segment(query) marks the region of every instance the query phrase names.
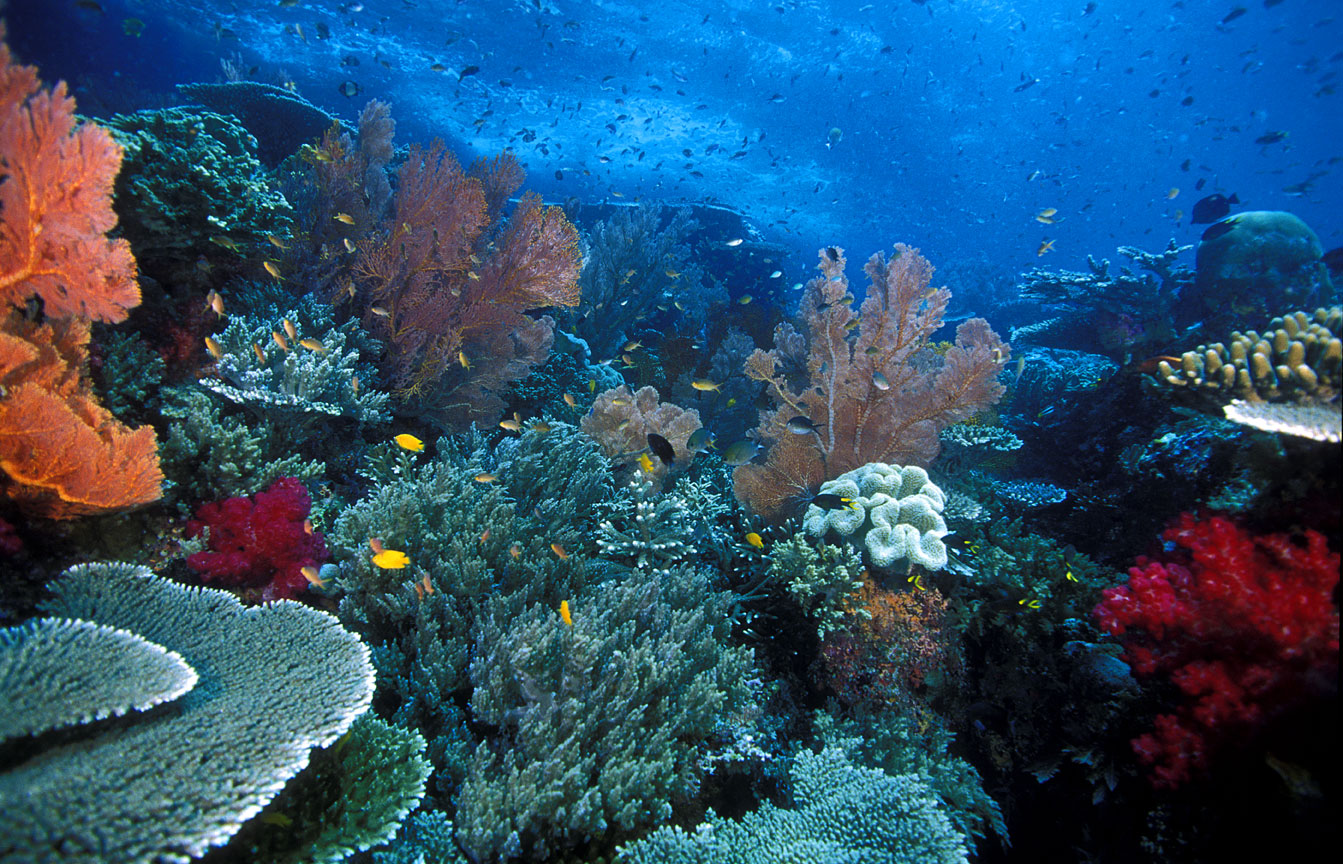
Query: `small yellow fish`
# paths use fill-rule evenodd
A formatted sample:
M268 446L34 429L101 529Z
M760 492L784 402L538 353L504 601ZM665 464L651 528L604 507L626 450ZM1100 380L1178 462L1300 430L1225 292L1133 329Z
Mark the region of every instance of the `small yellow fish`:
M217 360L222 359L223 355L222 349L218 342L210 336L206 336L204 339L205 346L211 355Z
M353 253L357 251L356 245L348 238L343 238L343 243L348 254L349 253Z
M538 435L549 433L552 428L548 423L538 420L527 430Z
M288 248L288 245L275 236L273 235L267 235L267 240L275 247L283 250Z
M509 431L520 431L522 427L520 421L510 418L500 421L498 425L502 428Z
M372 556L371 561L378 567L382 569L404 569L409 563L409 558L404 552L396 550L384 549Z
M403 449L413 452L422 452L425 448L424 442L417 437L408 433L401 433L393 438L394 442Z
M497 474L485 472L474 474L473 480L478 483L486 484L496 482L499 478Z
M1041 223L1046 224L1054 224L1056 220L1050 216L1042 215L1035 215L1035 220Z
M472 368L469 359L462 350L459 350L457 357L459 363L464 369L468 370Z
M270 813L260 817L259 821L264 824L285 828L292 826L293 822L292 818L282 813Z
M274 262L269 260L263 261L263 266L267 273L279 282L282 278L278 265Z
M1037 218L1042 217L1046 219L1050 218L1056 215L1059 211L1055 208L1050 207L1042 209L1037 215Z
M299 345L307 349L321 353L328 351L323 344L318 340L310 338L305 338L299 341Z
M327 584L328 580L321 580L318 568L309 565L301 567L301 573L310 584L319 588L323 587Z
M1037 250L1037 257L1041 257L1047 252L1053 250L1054 244L1054 240L1046 240L1041 243Z
M338 212L333 218L337 221L347 225L354 225L355 221L353 217L349 214L344 212Z
M1167 200L1173 199L1177 197L1180 191L1178 187L1173 187L1169 189L1166 195Z
M273 331L272 336L273 336L273 340L278 347L287 352L289 348L288 344L283 335L278 331Z
M752 295L748 294L744 294L739 298L737 302L741 305L749 305L752 301Z
M234 252L240 251L240 247L237 242L226 236L211 237L211 241L220 246Z
M224 304L221 296L216 291L212 290L207 295L207 307L214 311L216 315L222 317L224 314Z
M1070 568L1067 568L1065 575L1067 580L1073 582L1077 582L1079 581L1072 573Z
M590 393L595 393L596 385L596 379L589 379L588 388Z
M517 543L515 542L510 545L509 550L510 556L515 560L521 559L522 551L522 547Z
M282 326L289 339L297 339L297 332L296 327L290 319L284 318L282 321Z
M352 393L354 396L358 396L360 385L360 378L356 375L352 375L351 384Z
M480 276L476 271L472 270L467 272L468 278L473 281L480 281Z
M922 573L918 573L908 577L907 581L914 584L915 588L918 590L926 590L921 581Z
M763 549L764 545L763 538L756 532L750 532L745 535L745 539L749 545L757 549Z
M611 401L612 406L617 407L625 407L632 404L631 400L621 397L613 397Z
M1019 601L1019 605L1033 609L1041 609L1041 604L1039 600L1034 598L1023 598Z
M572 627L572 617L570 607L567 600L562 600L559 607L559 612L561 619L566 626Z
M266 364L266 357L264 351L258 343L254 342L253 341L252 346L254 353L257 358L259 363Z
M718 391L721 385L709 379L696 379L691 382L694 390L705 392L714 391Z
M623 351L630 352L637 350L642 347L642 343L638 341L630 341L624 346Z
M643 471L648 474L654 473L655 468L647 453L642 453L638 458L638 463Z
M669 278L674 279L679 277L681 273L670 268L664 270L664 275Z
M555 555L563 561L568 559L568 554L562 545L556 542L552 542L549 547Z
M562 394L563 402L570 407L577 408L578 406L576 398L570 392L565 392Z

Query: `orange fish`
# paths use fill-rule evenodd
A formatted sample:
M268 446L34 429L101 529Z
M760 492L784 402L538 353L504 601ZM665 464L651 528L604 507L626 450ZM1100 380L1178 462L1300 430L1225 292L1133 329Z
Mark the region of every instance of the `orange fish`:
M320 578L319 571L316 567L310 566L304 566L300 569L302 574L312 586L320 588L325 587L329 580L323 580Z
M217 361L223 358L223 352L218 342L210 336L204 337L204 343L208 351Z
M565 625L572 627L573 622L570 608L567 599L560 602L559 613L562 620Z
M550 548L555 555L562 560L567 560L569 556L563 546L555 542L551 542Z

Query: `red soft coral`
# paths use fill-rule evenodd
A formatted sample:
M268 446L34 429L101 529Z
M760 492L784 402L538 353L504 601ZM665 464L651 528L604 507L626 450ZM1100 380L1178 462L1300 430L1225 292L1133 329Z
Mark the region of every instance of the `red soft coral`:
M1214 517L1200 522L1187 512L1162 536L1181 551L1174 562L1139 558L1127 584L1109 588L1093 613L1105 631L1125 638L1126 658L1140 677L1164 672L1189 700L1174 713L1157 716L1155 730L1131 742L1140 759L1153 768L1152 781L1158 787L1176 787L1206 765L1210 748L1260 725L1272 708L1286 706L1310 693L1316 680L1336 678L1339 643L1339 614L1331 598L1339 577L1339 556L1329 551L1323 535L1307 530L1303 545L1282 534L1255 536L1226 518Z
M187 537L198 537L207 526L209 550L191 555L186 562L209 584L233 588L259 588L262 601L297 597L306 587L308 581L301 571L304 566L317 567L328 555L322 534L304 527L312 503L307 491L296 478L282 477L252 499L239 497L203 504L187 527Z

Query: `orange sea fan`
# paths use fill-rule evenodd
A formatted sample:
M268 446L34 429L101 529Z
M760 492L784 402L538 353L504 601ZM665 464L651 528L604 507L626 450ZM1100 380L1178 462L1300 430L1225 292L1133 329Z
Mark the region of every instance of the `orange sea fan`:
M113 182L121 162L122 151L105 130L91 123L76 124L74 100L67 95L63 81L50 90L41 88L35 68L13 64L8 47L0 41L0 304L21 306L34 296L41 297L45 314L53 318L74 317L112 322L121 321L140 300L135 260L125 239L109 240L104 234L117 224L111 205Z
M131 431L95 401L81 372L87 360L88 324L78 319L36 325L12 313L0 326L0 472L0 491L31 514L58 519L141 506L160 498L162 477L159 467L154 430L147 426Z

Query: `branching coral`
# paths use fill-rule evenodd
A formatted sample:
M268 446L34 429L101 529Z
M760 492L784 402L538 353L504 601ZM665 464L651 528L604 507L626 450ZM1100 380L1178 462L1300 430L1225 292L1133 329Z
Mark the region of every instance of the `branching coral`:
M855 597L864 584L862 558L850 547L814 543L801 533L773 544L770 550L768 581L782 585L808 616L816 622L818 636L823 638L829 633L843 627L852 614L864 614L854 606Z
M654 493L651 479L637 477L628 484L623 500L613 506L611 516L599 525L598 547L606 555L621 559L632 559L635 568L650 568L656 573L667 573L672 566L694 555L697 548L691 543L687 503L676 493Z
M998 399L1005 390L996 377L1010 351L981 318L959 324L956 343L941 358L928 349L928 339L941 325L950 291L931 288L932 267L916 250L899 243L891 261L877 253L864 266L871 283L859 311L853 311L842 250L830 246L820 252L822 276L809 281L799 308L807 330L806 376L798 392L781 367L790 351L792 329L776 330L776 347L770 351L756 350L746 362L746 376L765 382L775 407L763 413L755 436L770 447L765 465L742 465L733 473L738 498L768 520L780 521L824 481L871 462L926 465L939 453L939 429L969 417ZM803 436L788 430L789 421L798 415L807 418L816 430Z

